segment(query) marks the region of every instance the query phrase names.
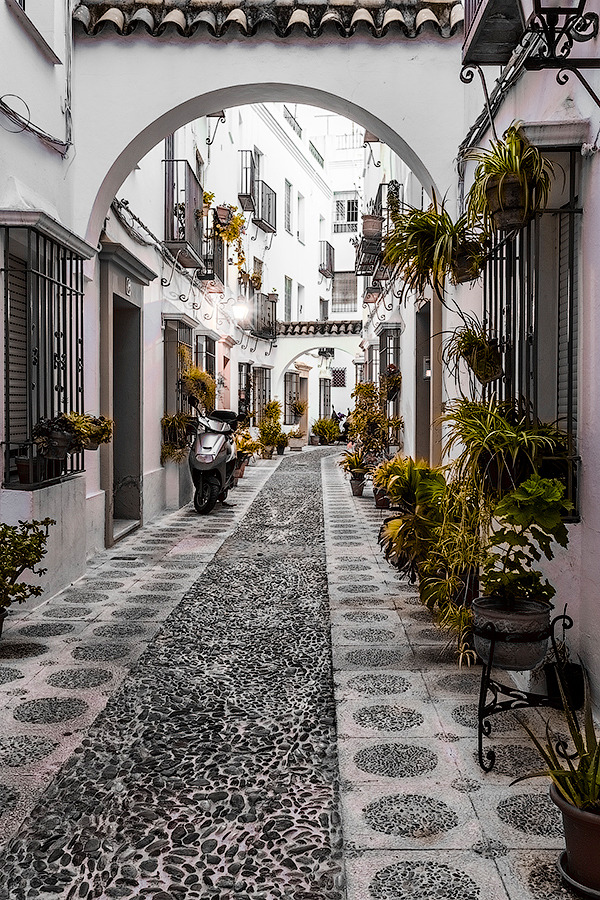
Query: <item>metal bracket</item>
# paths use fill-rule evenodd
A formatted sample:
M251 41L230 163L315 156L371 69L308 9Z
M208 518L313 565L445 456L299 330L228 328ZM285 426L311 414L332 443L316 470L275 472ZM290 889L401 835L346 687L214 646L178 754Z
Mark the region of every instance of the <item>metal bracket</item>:
M363 144L363 148L369 148L369 156L370 160L376 168L381 167L381 161L374 161L374 155L372 149L371 142L366 142Z
M227 118L223 115L218 118L212 137L206 137L206 143L209 147L212 145L215 139L220 122L221 123L225 123Z
M182 249L180 249L174 258L172 267L168 280L161 276L161 286L167 287L171 284L176 266L177 266L179 257L182 252Z
M556 74L556 82L562 85L567 83L570 74L574 74L579 80L597 106L600 107L600 99L588 82L578 69L570 65L565 65Z
M485 76L480 66L476 64L468 64L462 67L460 74L460 81L466 84L473 82L475 70L479 74L481 81L487 110L490 122L491 129L495 140L499 139L496 131L492 112L489 97Z

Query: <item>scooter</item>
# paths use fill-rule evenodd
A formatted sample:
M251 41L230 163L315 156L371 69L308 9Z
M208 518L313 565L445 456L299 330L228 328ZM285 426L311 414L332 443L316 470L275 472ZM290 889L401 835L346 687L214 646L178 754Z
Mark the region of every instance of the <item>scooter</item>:
M236 449L233 434L239 416L232 410L216 410L209 413L200 413L197 405L190 397L190 402L198 412L198 422L195 435L188 459L191 475L195 489L194 496L194 507L199 514L209 514L218 500L224 502L230 489L234 486L233 474L236 462Z

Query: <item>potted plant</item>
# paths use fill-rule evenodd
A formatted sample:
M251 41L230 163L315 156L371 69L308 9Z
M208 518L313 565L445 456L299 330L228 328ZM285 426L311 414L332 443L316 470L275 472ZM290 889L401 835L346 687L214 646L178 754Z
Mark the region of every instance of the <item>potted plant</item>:
M355 407L348 417L348 436L350 440L359 444L362 450L375 456L381 458L387 453L390 443L390 434L396 434L403 422L401 417L388 417L384 411L387 399L387 386L383 382L378 385L372 382L360 382L355 388L351 396L355 401Z
M393 226L385 241L385 262L401 274L407 288L421 294L430 285L441 292L446 276L454 284L475 279L479 272L484 251L482 233L465 213L454 223L443 202L439 202L434 194L431 206L425 210L411 207L402 209L396 201L390 200L390 213Z
M297 423L306 412L309 404L305 401L300 399L295 399L291 405L291 411L295 421Z
M393 402L397 397L401 387L402 381L402 376L398 368L395 364L389 363L381 377L382 387L385 389L387 402Z
M298 428L291 430L288 434L290 451L294 451L301 452L305 443L305 432Z
M286 447L288 446L289 440L288 434L282 430L277 437L276 442L277 455L283 455Z
M245 257L242 246L242 237L245 232L246 220L242 213L238 212L237 207L228 205L215 207L215 215L214 226L216 234L220 237L223 242L232 245L237 255L237 268L241 269L245 261Z
M281 403L277 400L271 400L264 405L261 417L258 424L259 438L262 450L263 459L271 459L281 430L279 421L282 411Z
M489 336L481 323L473 317L464 316L463 324L457 327L445 343L442 353L443 360L447 366L457 374L459 361L464 360L481 385L486 385L501 377L503 372L501 359L497 341Z
M50 526L57 523L49 517L41 521L34 520L29 522L21 521L16 526L0 523L0 545L2 549L0 556L0 635L10 604L15 603L23 603L31 596L40 596L43 591L42 587L18 580L26 570L39 577L48 570L36 568L46 552L46 544Z
M362 214L362 233L365 238L381 238L383 226L383 216L375 214Z
M339 422L330 418L321 418L314 421L312 428L313 434L317 436L321 445L329 445L341 439L341 432L339 426Z
M209 212L211 206L215 198L215 193L204 190L203 193L203 202L202 215L207 216Z
M59 460L64 459L73 446L74 440L73 426L64 413L62 413L52 418L41 418L33 428L33 437L39 455L46 458Z
M562 518L570 511L571 504L564 499L564 487L557 479L545 479L535 474L494 504L484 550L481 582L484 595L473 602L475 622L475 648L485 663L490 661L491 636L495 641L493 665L507 670L525 670L534 668L543 660L548 647L551 601L556 591L535 566L543 557L553 559L552 544L556 542L566 549L569 535Z
M350 474L350 483L353 495L359 497L363 495L365 480L368 469L364 453L360 450L347 450L339 464L343 468L345 472Z
M184 370L181 377L181 386L184 394L196 398L203 412L207 413L213 411L215 407L216 397L216 383L214 378L207 372L192 364L186 358Z
M70 452L76 452L80 450L97 450L101 443L108 443L112 438L114 422L102 416L96 417L91 415L72 412L63 417L70 423L73 436Z
M538 739L529 726L521 721L546 766L544 770L527 774L515 780L513 784L528 778L545 776L551 780L550 796L562 814L566 848L559 857L558 868L564 880L580 894L597 898L600 894L600 856L597 851L600 846L600 744L594 723L588 677L584 674L584 707L582 723L571 705L564 686L559 680L559 684L566 725L570 735L570 746L564 737L555 735L547 723L545 741Z
M161 446L160 462L163 466L168 460L180 464L186 460L188 455L190 444L188 429L192 417L184 413L179 413L172 415L164 415L161 420L163 440Z
M467 197L468 218L472 222L481 221L485 230L519 228L524 226L537 212L545 207L548 201L553 173L553 165L527 139L520 131L519 123L514 122L506 130L502 139L492 140L490 149L479 148L468 151L467 158L477 161L473 184Z

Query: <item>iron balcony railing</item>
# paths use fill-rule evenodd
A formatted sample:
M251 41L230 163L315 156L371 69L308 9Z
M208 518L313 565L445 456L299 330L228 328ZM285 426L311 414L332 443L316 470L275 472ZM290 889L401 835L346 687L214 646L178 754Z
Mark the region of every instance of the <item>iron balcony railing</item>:
M322 168L324 166L324 159L322 155L311 141L309 141L309 148L310 152Z
M276 306L277 301L266 294L262 293L255 294L254 303L253 318L251 328L252 333L256 336L265 339L272 340L276 339L277 329Z
M240 154L241 169L240 174L240 189L238 196L241 208L245 211L255 212L256 204L256 189L255 166L255 160L253 151L247 150L242 150Z
M255 214L252 220L255 224L265 232L272 233L276 231L276 192L271 188L262 180L256 180L256 201Z
M295 117L288 108L284 104L283 113L284 117L287 122L297 135L301 138L302 136L302 129L300 125Z
M203 219L202 215L203 199L203 190L192 168L186 160L168 159L164 161L165 171L165 213L164 244L182 266L195 268L201 264L203 249Z
M202 263L202 270L198 277L202 280L213 281L220 281L223 285L225 281L225 244L216 230L213 223L212 227L207 230L204 236L203 244Z
M323 240L319 242L320 254L319 272L327 278L333 278L335 267L335 252L333 246L328 242Z

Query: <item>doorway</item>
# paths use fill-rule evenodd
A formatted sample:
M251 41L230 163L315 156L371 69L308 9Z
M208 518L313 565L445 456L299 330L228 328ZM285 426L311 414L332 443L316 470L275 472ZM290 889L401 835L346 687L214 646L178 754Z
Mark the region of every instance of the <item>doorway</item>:
M141 472L141 309L118 295L113 295L113 416L114 420L113 457L113 512L112 535L114 541L141 523L142 511Z
M415 399L416 409L415 457L430 462L430 424L431 402L430 392L431 378L430 351L430 323L431 315L429 300L417 311L416 318L415 363L416 369L415 373L416 395Z

